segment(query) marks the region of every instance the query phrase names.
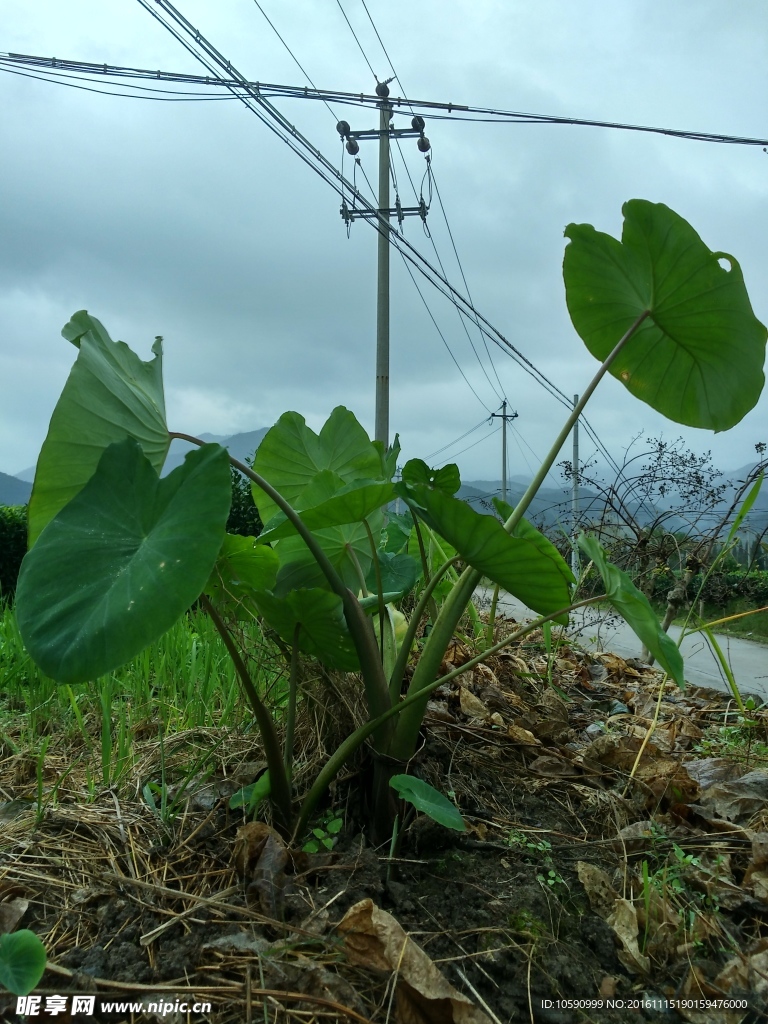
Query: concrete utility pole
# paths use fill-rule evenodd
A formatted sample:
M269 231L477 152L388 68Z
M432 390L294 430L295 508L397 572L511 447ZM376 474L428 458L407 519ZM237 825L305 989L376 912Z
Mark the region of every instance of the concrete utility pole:
M579 443L578 418L573 425L572 488L572 541L571 568L574 576L578 576L579 570L579 559L577 541L576 537L579 508ZM578 402L579 396L574 394L573 402L574 410Z
M389 133L391 108L386 102L388 86L377 86L377 94L381 88L384 93L380 108L379 163L379 225L378 248L376 363L375 416L375 439L382 442L386 451L389 441L389 370L390 350L389 319L390 304L389 287L390 254L389 231L390 206L389 185L390 138Z
M396 216L400 227L405 216L418 215L425 221L429 210L422 196L418 207L403 207L397 195L394 209L390 205L390 138L417 137L418 150L425 155L429 152L430 144L424 134L425 120L417 115L412 118L411 129L394 129L391 124L393 109L388 101L389 90L387 82L376 84L376 94L381 98L379 130L352 131L348 122L340 121L337 125L337 130L346 143L347 152L357 159L360 139L379 138L379 155L378 208L374 210L358 209L355 205L350 209L345 199L342 200L341 215L347 225L359 217L378 218L378 240L376 344L375 439L382 442L386 450L389 445L390 277L389 272L391 217Z
M512 421L518 417L517 411L507 415L507 400L504 399L502 405L502 412L491 414L491 418L502 418L502 501L507 502L507 422Z

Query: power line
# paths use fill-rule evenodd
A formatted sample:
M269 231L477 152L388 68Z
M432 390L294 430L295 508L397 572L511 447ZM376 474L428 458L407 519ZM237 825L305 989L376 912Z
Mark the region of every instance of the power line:
M2 53L0 62L66 69L88 74L154 79L171 83L183 82L236 90L256 90L262 98L279 97L325 100L362 107L378 107L381 98L374 94L356 93L249 81L240 76L225 78L217 74L210 77L33 56L14 53ZM432 113L430 118L485 123L498 123L570 125L659 134L682 139L732 145L768 146L768 138L743 137L722 133L712 133L653 126L480 107L450 102L422 100L389 96L388 101L396 115L407 112L396 108L405 106L411 114L414 110L448 111L447 115ZM167 28L171 29L150 7L146 7ZM199 60L199 55L182 43ZM225 60L222 66L234 70Z
M374 79L378 84L378 79L357 35L355 32L343 7L340 0L336 0L338 6L347 24Z
M456 458L473 448L487 440L502 429L500 425L491 431L491 432L460 451L453 454L451 458Z
M315 83L304 68L274 24L266 13L259 0L253 0L253 1L277 37L289 54L301 72L313 88L316 89ZM323 100L325 105L336 121L338 121L338 117L331 108L327 100Z
M498 400L502 400L504 389L497 372L484 335L479 331L486 353L500 390L497 391L486 370L471 338L461 311L457 310L461 323L471 347L481 369ZM430 155L428 153L425 157L427 164L427 174L431 186L433 182L445 223L467 296L471 302L471 295L447 216L439 191L432 167ZM371 14L365 0L361 0L362 4L379 43L390 66L394 80L398 81L405 95L404 87ZM397 139L397 146L410 183L418 202L421 197L416 195L416 191L408 165L403 156L402 150ZM447 276L438 252L436 243L431 232L427 230L425 225L425 230L431 242L443 276ZM390 164L396 191L397 185L391 155ZM405 103L409 102L405 96Z
M195 81L210 83L211 77L230 91L268 128L343 198L347 188L371 215L371 222L379 233L386 233L391 244L442 294L466 315L470 315L486 336L516 361L522 368L566 407L570 409L570 400L550 381L496 328L406 239L399 236L385 217L309 142L263 95L258 84L248 82L167 0L155 0L204 51L200 54L176 27L163 19L147 0L137 1L210 72L212 76L182 76L186 82L193 77ZM25 61L59 65L76 63L38 58L19 58ZM88 65L91 73L110 74L110 65ZM215 65L228 71L230 78L221 80ZM140 73L159 78L167 72ZM127 69L117 69L117 73L124 73Z
M408 264L404 258L404 254L400 251L401 257L411 279L427 312L445 347L465 382L479 402L490 414L490 410L481 398L465 374L439 326L421 290L418 285ZM485 369L466 328L464 320L459 311L459 317L477 361L491 388L500 400L501 396L497 392ZM364 0L363 4L374 31L389 63L394 76L397 77L394 66ZM339 1L337 0L355 40L368 66L372 71L372 66L366 53L352 27ZM399 202L399 193L396 172L390 151L389 158L389 171L396 196ZM442 274L447 276L431 233L427 232L433 246ZM397 140L398 149L411 185L415 189L408 165L403 156L398 139ZM373 189L361 164L361 170L372 193Z
M425 457L425 461L429 461L452 447L456 444L459 443L476 430L482 426L489 424L488 418L484 419L461 435Z
M460 258L457 249L440 193L434 173L432 171L432 179L440 208L444 219L455 257L457 262L466 293L471 302L472 298ZM504 388L500 380L494 363L484 334L480 331L487 356L492 368L501 392L500 399L504 394ZM469 339L469 334L467 331L467 336Z
M160 95L147 95L116 91L79 84L82 80L73 75L60 74L50 71L47 75L21 71L13 68L0 67L0 69L10 74L52 84L62 85L84 91L121 98L149 101L172 102L212 102L231 101L239 98L233 95L221 96L175 90L163 89L135 85L131 83L115 83L116 87L126 89L139 90L143 93L156 93ZM65 81L71 78L75 81Z
M403 88L390 57L366 4L365 0L361 0L364 9L386 58L389 63L394 79L400 82L401 88Z
M147 0L137 1L210 72L210 76L197 76L12 54L0 55L0 69L8 71L7 63L68 70L78 73L102 76L107 75L219 86L225 88L247 108L342 197L348 189L372 216L371 222L425 278L465 316L469 316L485 336L510 356L553 397L567 408L571 407L570 399L540 371L492 324L412 245L398 234L378 211L267 99L268 94L319 99L334 97L341 102L351 102L363 106L380 104L380 97L284 86L262 85L248 81L166 0L156 0L157 4L192 38L203 53L193 47L175 26L162 18ZM762 145L766 140L744 139L644 128L640 129L712 141ZM591 124L607 127L631 127L602 122L514 114L515 117L531 118L539 122ZM618 471L619 467L583 416L585 428L609 462ZM407 100L407 105L458 110L457 104ZM465 111L507 113L480 108L460 107ZM220 74L217 66L230 76L224 79Z

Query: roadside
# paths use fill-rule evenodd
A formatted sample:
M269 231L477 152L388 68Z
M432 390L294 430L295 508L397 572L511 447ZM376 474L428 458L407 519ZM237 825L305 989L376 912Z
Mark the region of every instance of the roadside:
M583 607L575 612L566 633L588 650L613 652L625 658L640 658L641 644L629 626L615 613ZM742 696L753 695L763 702L768 702L768 649L760 643L717 633L717 640L728 660ZM727 692L729 688L719 663L706 638L701 634L693 634L684 638L680 646L685 662L685 676L688 683ZM536 617L535 613L509 594L501 593L499 601L499 612L518 621ZM491 588L480 587L476 592L480 607L489 607L492 592ZM678 642L681 631L679 626L671 626L669 635Z

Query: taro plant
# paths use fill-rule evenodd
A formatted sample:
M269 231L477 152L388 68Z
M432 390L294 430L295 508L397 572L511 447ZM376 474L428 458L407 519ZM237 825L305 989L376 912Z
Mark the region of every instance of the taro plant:
M19 996L25 996L37 986L45 970L47 959L45 947L37 935L29 929L22 929L14 932L0 934L0 985Z
M29 549L20 574L16 604L20 631L31 655L44 671L64 684L94 678L118 666L166 631L199 598L230 652L258 726L269 770L268 789L276 827L302 841L318 801L341 767L368 740L373 762L370 829L378 842L387 838L400 809L391 782L411 801L414 793L400 779L414 754L428 697L435 688L543 623L567 623L575 580L555 547L523 516L600 379L609 372L632 394L676 422L719 431L735 425L756 403L762 388L766 329L753 315L739 266L731 256L709 250L689 224L664 205L634 199L626 204L621 242L586 225L569 225L564 263L566 301L574 327L600 365L517 506L495 502L500 519L481 514L455 497L460 482L457 466L434 470L418 459L406 463L400 482L392 482L398 453L371 441L350 411L337 407L318 434L296 412L286 412L264 438L251 468L228 457L225 449L167 429L161 376L162 340L156 340L151 361L144 362L84 310L74 315L62 334L80 350L54 413L40 457L29 509ZM332 669L360 674L369 718L333 752L299 805L292 784L293 743L301 653ZM540 617L462 666L441 676L443 656L480 580L485 576L526 603ZM660 628L648 602L591 537L580 542L602 577L607 597L666 671L683 686L683 665L678 649ZM230 623L254 615L276 631L291 663L283 734L254 685ZM249 480L264 529L257 538L226 535L231 493L230 462ZM159 476L172 437L182 437L200 446L164 479ZM418 585L417 603L406 620L396 605ZM388 510L398 496L409 512L399 518ZM419 786L422 807L434 804ZM432 628L420 637L427 616Z

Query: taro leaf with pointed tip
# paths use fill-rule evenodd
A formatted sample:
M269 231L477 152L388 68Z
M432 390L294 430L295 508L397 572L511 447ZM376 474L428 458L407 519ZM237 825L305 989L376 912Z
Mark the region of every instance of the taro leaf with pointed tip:
M407 484L430 486L451 496L457 492L461 485L459 470L455 464L449 464L437 470L432 469L421 459L411 459L404 467L402 473L402 481Z
M52 415L48 432L39 456L28 513L30 547L34 544L44 527L82 488L94 472L104 449L110 444L129 436L137 440L156 471L160 472L170 444L166 423L162 376L162 339L157 338L152 348L153 358L145 363L125 343L112 341L102 324L83 310L75 314L62 331L63 336L80 350Z
M356 560L365 579L372 563L372 555L368 535L363 524L354 523L313 531L314 537L347 587L356 593L361 589L361 581L355 564ZM293 589L318 587L328 589L329 583L301 537L293 536L282 539L275 546L281 564L274 592L283 595ZM384 517L379 512L375 512L367 519L375 536L381 526Z
M475 512L467 503L426 487L417 485L408 486L400 484L401 494L407 501L415 503L418 514L456 549L463 560L498 584L539 614L548 615L567 607L571 601L570 585L575 581L570 569L554 547L529 524L521 528L520 534L510 536L494 517ZM555 620L567 625L568 616L564 613Z
M562 564L567 566L557 549L542 533L527 520L521 519L512 531L512 535L529 541L544 555L552 559L558 564ZM491 501L505 523L512 514L514 510L512 506L498 497L493 497ZM571 582L575 582L575 578L571 575Z
M45 970L47 959L45 947L37 935L27 928L12 933L0 935L0 985L19 996L25 996L37 986Z
M389 595L388 601L397 600L405 595L414 587L420 572L419 563L409 555L405 553L394 554L386 551L377 551L383 592ZM375 594L378 590L374 566L372 567L366 580L367 588L370 592Z
M319 660L327 667L344 671L359 671L359 661L344 618L341 599L330 591L319 589L294 589L281 598L266 592L257 595L256 602L264 618L286 642L292 643L296 625L300 623L299 649Z
M721 431L738 423L756 404L763 388L766 329L754 316L738 262L728 254L710 251L691 226L665 205L635 199L623 204L624 224L621 242L587 224L569 224L564 233L571 240L565 251L563 270L567 303L572 322L591 353L602 362L644 310L650 314L611 365L610 373L623 382L629 391L668 418L687 425ZM729 262L729 270L720 265L720 259Z
M393 443L385 450L383 442L375 440L372 443L381 457L381 478L387 481L391 481L395 475L397 468L397 464L401 450L399 434L396 434Z
M738 532L744 520L752 508L760 493L764 480L764 471L761 471L744 499L731 527L725 544L729 544L734 538Z
M227 534L205 588L206 592L216 605L242 610L242 614L247 614L255 591L270 590L274 587L279 566L279 557L272 548L258 545L255 537Z
M320 471L331 470L345 483L379 479L382 469L382 457L352 413L343 407L336 407L318 435L307 426L303 417L294 412L285 413L265 436L258 448L254 462L254 470L261 475L294 507L307 486ZM265 525L278 511L278 507L257 485L252 484L254 500Z
M579 547L594 564L601 576L609 600L665 671L683 688L685 684L683 659L676 644L663 630L648 600L623 571L608 561L605 552L595 537L581 535L578 539Z
M253 814L261 802L269 797L271 793L271 780L269 770L266 770L255 782L242 788L234 793L230 799L229 804L230 810L245 806L248 814Z
M400 797L410 803L418 810L445 827L462 832L466 831L466 826L462 817L455 804L436 789L421 779L406 774L394 775L390 780L390 784L398 793Z
M407 507L405 513L401 514L387 512L387 523L385 528L384 545L384 550L396 554L406 550L413 526L413 517Z
M325 528L361 522L374 512L394 499L395 495L393 484L386 482L368 482L346 485L330 497L311 507L299 505L301 519L306 527L313 531ZM259 543L273 542L296 534L295 526L280 512L272 519L259 536Z
M43 671L61 683L83 682L117 668L161 636L197 598L205 586L222 544L231 501L231 483L227 451L218 445L207 445L188 454L181 466L161 480L135 440L127 439L106 448L94 474L79 493L50 522L22 563L16 598L17 623L28 652Z

